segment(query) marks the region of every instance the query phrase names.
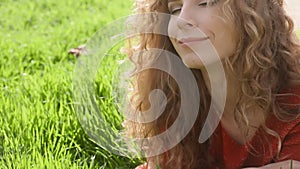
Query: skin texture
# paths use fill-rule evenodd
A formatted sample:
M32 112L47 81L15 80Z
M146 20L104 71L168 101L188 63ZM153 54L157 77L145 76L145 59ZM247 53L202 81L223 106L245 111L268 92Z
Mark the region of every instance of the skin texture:
M211 83L223 85L222 78L217 78L221 80L221 81L210 82L209 76L205 70L202 60L205 60L205 67L214 67L217 61L211 56L212 51L207 49L214 47L219 56L220 60L223 60L232 56L236 50L238 36L234 23L224 17L221 8L224 2L225 1L217 1L207 6L207 1L203 0L195 1L185 0L179 1L173 0L168 2L168 8L170 12L175 17L171 17L169 24L169 35L177 38L171 38L171 41L175 49L180 56L187 67L192 68L201 69L205 80L206 85L209 89ZM252 126L256 126L256 128L251 128L247 138L243 137L243 132L236 122L232 113L234 108L236 95L238 94L236 90L231 90L239 87L239 83L237 79L229 74L225 67L224 67L227 78L228 91L224 114L221 120L222 126L224 127L234 140L242 144L248 141L255 133L258 126L263 122L261 117L262 111L257 107L252 107L251 109L256 111L251 111L248 116L249 122ZM218 72L213 72L213 77L220 76ZM194 53L195 50L197 54Z
M192 68L203 68L203 64L201 61L200 57L206 60L207 64L214 64L218 60L213 60L208 56L210 55L208 48L211 48L210 42L213 45L219 56L221 60L227 57L230 57L234 53L236 48L238 35L234 29L234 24L224 17L224 15L220 9L223 4L221 1L207 6L207 1L191 1L189 0L177 1L169 1L168 6L170 13L175 17L171 17L169 24L169 35L176 38L171 38L171 42L178 53L187 67ZM203 53L203 55L199 56L192 52L191 47L199 52L196 53ZM205 51L208 51L206 54Z

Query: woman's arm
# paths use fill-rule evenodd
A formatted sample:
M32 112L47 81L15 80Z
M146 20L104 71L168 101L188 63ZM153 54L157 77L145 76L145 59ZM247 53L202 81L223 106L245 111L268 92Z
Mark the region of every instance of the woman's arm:
M261 167L257 167L243 168L246 169L300 169L300 161L292 160L285 160L287 161L283 161L275 163L269 164Z

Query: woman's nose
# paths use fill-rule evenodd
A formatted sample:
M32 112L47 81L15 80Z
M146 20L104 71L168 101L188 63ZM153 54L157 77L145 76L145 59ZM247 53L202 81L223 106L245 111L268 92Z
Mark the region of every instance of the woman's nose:
M182 10L181 10L179 15L178 16L177 21L177 25L179 28L180 29L190 29L195 26L196 26L194 21L192 13L187 9L182 8Z

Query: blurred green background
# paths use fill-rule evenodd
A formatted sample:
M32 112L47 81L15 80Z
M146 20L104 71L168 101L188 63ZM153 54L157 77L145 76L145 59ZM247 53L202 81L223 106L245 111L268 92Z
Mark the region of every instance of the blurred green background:
M120 17L129 15L133 8L133 1L123 0L0 0L0 87L0 168L33 168L37 169L48 168L132 168L141 162L135 159L130 159L112 154L100 148L90 140L81 127L76 117L72 95L72 81L76 58L68 54L68 50L85 43L97 31L106 24ZM98 90L103 95L109 95L105 86ZM109 84L107 81L102 83Z

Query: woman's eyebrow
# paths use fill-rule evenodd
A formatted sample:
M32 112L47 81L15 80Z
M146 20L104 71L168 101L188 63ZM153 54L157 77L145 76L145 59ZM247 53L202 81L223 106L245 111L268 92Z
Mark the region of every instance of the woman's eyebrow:
M173 2L176 1L181 1L179 0L168 0L167 3Z

